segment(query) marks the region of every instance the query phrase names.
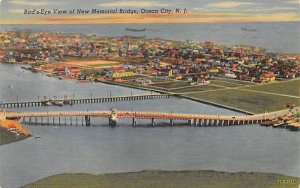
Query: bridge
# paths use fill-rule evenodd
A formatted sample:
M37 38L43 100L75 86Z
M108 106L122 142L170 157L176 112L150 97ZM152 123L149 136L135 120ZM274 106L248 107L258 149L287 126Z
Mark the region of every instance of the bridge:
M65 96L64 99L48 99L44 98L43 100L35 101L17 101L4 103L0 103L0 108L11 108L22 107L41 106L45 106L54 105L58 106L69 105L85 103L100 103L109 102L124 101L145 100L163 98L169 98L177 95L173 94L152 94L150 95L138 95L122 96L108 97L88 98L70 99Z
M40 125L65 125L69 124L74 125L84 125L89 126L91 118L107 118L110 126L115 126L120 119L132 119L132 125L136 126L138 119L147 119L151 120L151 125L154 126L156 125L156 120L168 120L170 125L173 126L176 120L186 120L189 125L200 126L222 126L235 125L258 124L264 121L269 120L276 119L279 114L274 112L265 114L234 116L212 115L204 115L192 114L176 113L154 112L144 112L122 111L116 111L115 109L111 109L111 111L73 111L51 112L9 112L5 111L0 113L0 114L3 119L15 119L22 120L24 123Z

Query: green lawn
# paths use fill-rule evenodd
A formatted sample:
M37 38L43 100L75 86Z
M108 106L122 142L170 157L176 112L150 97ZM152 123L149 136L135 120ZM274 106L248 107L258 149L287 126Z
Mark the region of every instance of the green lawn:
M219 81L223 81L237 84L246 85L256 85L258 84L253 82L247 81L243 81L241 80L228 78L214 77L213 80Z
M79 188L243 188L241 187L250 188L298 188L299 182L299 178L289 177L277 174L265 173L247 173L243 172L237 173L231 173L211 171L199 171L147 171L127 173L106 174L102 175L80 174L63 174L49 177L23 187L24 188ZM292 183L279 183L279 180L288 180Z
M262 113L267 110L268 112L283 109L285 108L286 104L290 102L295 104L296 106L300 105L300 100L296 98L264 94L260 93L256 93L249 91L244 91L238 90L231 89L227 90L220 90L208 92L201 93L185 94L189 96L202 99L225 105L242 109L248 111L256 113Z
M221 80L220 81L214 80L213 80L209 83L211 84L220 86L229 87L239 87L244 85L245 84L241 85L243 84L239 84L232 82L233 83Z
M152 86L163 88L175 88L187 86L190 86L190 82L178 81L176 81L170 82L169 81L165 83L152 84Z
M300 96L300 79L296 79L298 80L284 81L282 81L269 84L259 85L246 88L249 89L259 91L269 92L274 93L285 94L289 95Z
M170 92L178 93L193 92L199 91L203 91L212 90L221 89L221 87L212 86L208 85L203 85L205 86L196 86L190 87L179 89L170 90L172 91Z

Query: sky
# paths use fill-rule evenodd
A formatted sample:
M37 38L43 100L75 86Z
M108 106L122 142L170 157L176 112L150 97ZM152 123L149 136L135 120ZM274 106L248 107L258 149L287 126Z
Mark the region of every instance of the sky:
M300 0L186 0L184 1L174 0L91 0L87 1L81 0L0 0L0 20L1 24L81 24L134 23L190 23L213 22L265 22L288 21L300 21ZM73 10L81 9L86 10L96 9L100 10L123 9L137 10L139 14L90 14L72 14L69 12ZM43 9L51 12L51 14L44 15L38 14L24 14L24 9L37 11ZM176 7L180 9L181 13L160 13L161 9L169 9L175 12ZM149 13L141 14L140 9L153 10L157 10L160 12L154 14ZM55 14L53 9L66 10L68 14ZM183 13L183 9L187 9L187 13Z

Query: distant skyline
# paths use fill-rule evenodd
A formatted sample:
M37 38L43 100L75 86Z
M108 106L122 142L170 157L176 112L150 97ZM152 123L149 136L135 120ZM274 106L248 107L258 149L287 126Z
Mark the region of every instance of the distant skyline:
M90 24L121 23L190 23L213 22L264 22L287 21L300 21L300 0L223 0L188 0L184 1L172 0L145 0L141 1L137 0L91 0L89 1L75 0L0 0L1 8L0 12L1 20L1 24ZM54 9L67 10L80 9L86 10L97 9L101 10L120 9L130 9L134 10L147 9L156 9L160 10L161 8L174 10L178 8L187 10L187 14L165 14L161 13L153 14L92 14L81 15L73 14L60 15L56 14L44 15L24 15L24 9L32 10L37 9L53 10Z

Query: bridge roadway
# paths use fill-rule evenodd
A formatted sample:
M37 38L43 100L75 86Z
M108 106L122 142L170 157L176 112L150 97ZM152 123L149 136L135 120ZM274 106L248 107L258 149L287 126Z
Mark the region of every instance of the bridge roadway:
M169 98L175 96L174 94L153 94L149 95L140 95L120 96L111 97L85 98L73 99L69 99L65 97L64 99L48 99L37 101L17 101L4 103L0 103L0 108L8 108L23 107L38 106L59 105L66 105L66 104L70 105L82 103L99 103L108 102L125 101L140 100L144 100L162 98Z
M78 120L81 116L82 125L90 125L90 117L105 118L109 118L109 125L116 124L117 119L132 118L132 125L135 126L137 119L150 119L153 126L155 126L155 120L158 119L169 120L171 126L174 125L174 120L187 120L190 125L200 126L204 125L213 126L238 125L251 124L257 124L268 119L273 119L277 118L277 113L275 112L264 114L236 116L210 115L187 114L179 113L150 112L141 112L123 111L119 111L114 114L110 111L67 111L62 112L4 112L3 116L7 119L20 119L27 123L32 124L58 124L63 124L61 118L64 117L64 124L67 124L66 118L69 117L68 124L72 124L78 125ZM286 114L289 112L283 113L281 114ZM73 120L74 116L76 121Z

